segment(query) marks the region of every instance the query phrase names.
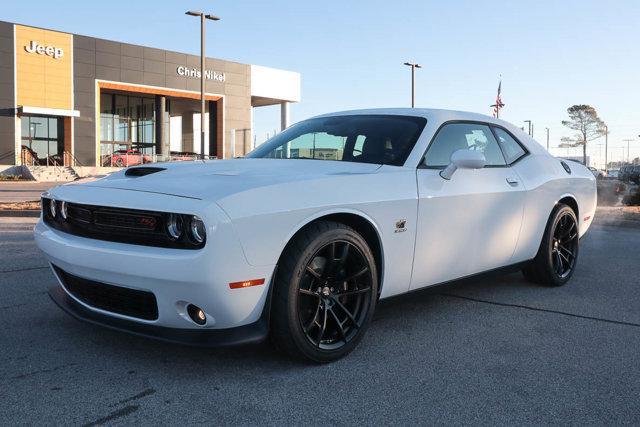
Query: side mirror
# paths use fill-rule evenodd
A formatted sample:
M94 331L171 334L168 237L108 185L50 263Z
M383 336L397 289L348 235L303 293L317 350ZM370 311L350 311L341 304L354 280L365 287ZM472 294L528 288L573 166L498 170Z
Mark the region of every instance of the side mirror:
M452 176L457 169L479 169L484 167L486 163L486 159L483 152L463 149L454 152L451 156L449 165L445 169L440 172L440 176L446 180L450 180Z

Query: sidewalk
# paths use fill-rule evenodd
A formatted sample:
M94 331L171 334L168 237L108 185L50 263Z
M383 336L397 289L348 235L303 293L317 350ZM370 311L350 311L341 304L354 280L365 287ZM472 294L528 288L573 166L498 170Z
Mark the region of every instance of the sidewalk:
M62 184L59 182L44 182L22 181L0 181L0 203L22 202L33 201L39 201L41 193L57 185Z

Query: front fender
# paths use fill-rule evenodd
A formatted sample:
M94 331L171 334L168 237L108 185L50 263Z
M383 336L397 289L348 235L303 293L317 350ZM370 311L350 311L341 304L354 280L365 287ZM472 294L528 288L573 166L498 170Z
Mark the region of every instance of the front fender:
M382 296L404 292L408 289L412 267L417 205L415 171L397 167L392 173L352 175L345 181L335 176L311 182L287 184L263 188L219 201L220 205L232 219L233 227L239 238L248 262L253 265L276 265L285 246L297 232L312 221L333 214L350 214L359 216L369 222L376 231L383 255L383 278L384 286ZM403 232L397 233L395 225L400 220L405 220L407 225Z

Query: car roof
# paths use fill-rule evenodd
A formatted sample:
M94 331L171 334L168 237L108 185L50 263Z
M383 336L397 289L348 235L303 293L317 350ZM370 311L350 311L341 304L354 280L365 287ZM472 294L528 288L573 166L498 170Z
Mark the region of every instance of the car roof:
M543 146L520 128L509 122L483 114L471 112L454 110L426 108L375 108L373 109L367 109L347 110L319 115L311 118L317 118L341 116L354 115L394 115L420 117L426 118L428 128L435 124L438 128L440 124L450 121L466 121L481 122L498 126L505 128L517 138L520 142L524 144L529 151L538 154L549 154Z
M364 115L368 114L391 115L397 115L421 117L429 119L456 120L463 120L487 122L498 124L500 125L508 122L483 114L472 112L456 110L425 108L375 108L371 109L365 109L347 110L324 114L315 117L321 117L345 115Z

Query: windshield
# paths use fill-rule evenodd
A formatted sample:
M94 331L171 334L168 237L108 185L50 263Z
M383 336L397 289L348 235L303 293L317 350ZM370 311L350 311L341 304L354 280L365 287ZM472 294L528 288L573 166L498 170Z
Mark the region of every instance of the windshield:
M345 115L311 119L296 124L264 143L245 157L252 158L307 159L344 161L402 166L413 148L426 123L426 118L406 116L384 115Z

